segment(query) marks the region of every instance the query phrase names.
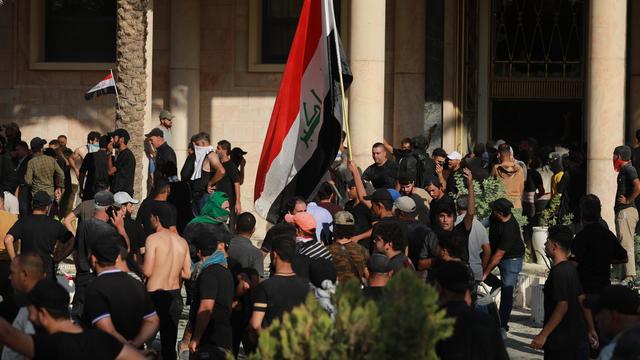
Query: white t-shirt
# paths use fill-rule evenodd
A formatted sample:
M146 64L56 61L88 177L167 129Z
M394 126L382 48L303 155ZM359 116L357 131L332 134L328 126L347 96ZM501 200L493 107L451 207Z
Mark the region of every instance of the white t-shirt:
M330 224L329 229L333 232L332 222L333 224L333 217L329 211L319 206L315 202L311 202L307 204L307 212L313 216L316 221L316 232L317 240L321 242L321 235L323 227L322 224Z
M32 324L28 319L29 314L26 306L20 308L18 313L12 324L13 327L29 335L35 334L35 330ZM27 358L9 348L10 347L5 346L2 351L1 360L26 360Z
M474 275L475 280L482 281L483 273L481 253L482 253L482 244L489 244L489 238L486 229L478 219L474 217L472 227L469 236L468 248L469 256L469 264ZM465 215L463 214L456 217L456 225L463 221Z
M12 214L19 215L19 202L17 198L11 193L7 191L4 191L4 207L6 211Z

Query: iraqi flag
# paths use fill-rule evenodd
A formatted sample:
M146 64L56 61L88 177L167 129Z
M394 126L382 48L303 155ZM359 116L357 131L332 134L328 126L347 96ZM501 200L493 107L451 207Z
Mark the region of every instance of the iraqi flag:
M116 86L115 81L113 77L113 73L111 72L105 77L97 84L88 91L86 92L85 97L86 100L90 100L95 96L101 96L107 94L116 94Z
M335 158L341 141L342 129L342 104L338 71L342 70L345 92L351 82L352 76L342 49L335 18L332 0L305 0L302 9L264 143L258 168L254 192L255 208L259 215L274 223L278 220L287 202L294 196L300 196L306 199L311 194Z

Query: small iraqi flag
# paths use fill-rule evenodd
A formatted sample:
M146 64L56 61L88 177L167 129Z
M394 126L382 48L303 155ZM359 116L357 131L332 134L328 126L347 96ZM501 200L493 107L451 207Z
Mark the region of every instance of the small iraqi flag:
M116 94L116 86L115 81L113 77L113 73L111 71L107 76L103 78L100 82L90 89L85 95L85 99L88 100L92 99L95 96L101 96L105 94Z

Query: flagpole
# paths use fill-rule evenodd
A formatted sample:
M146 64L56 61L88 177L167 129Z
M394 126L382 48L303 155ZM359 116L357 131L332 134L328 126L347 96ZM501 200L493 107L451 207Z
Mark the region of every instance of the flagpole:
M117 88L117 84L116 79L113 73L112 69L110 69L110 73L114 82L114 86L116 97L117 102L117 106L118 110L120 110L119 101L119 96Z
M335 44L338 68L340 88L342 103L342 110L348 150L348 156L349 160L353 160L351 141L347 106L345 93L343 76L342 72L343 72L341 60L340 46L338 39L338 30L335 19L335 14L333 6L333 1L329 0L325 0L327 5L327 6L331 6L331 21L333 26L334 32L334 40Z

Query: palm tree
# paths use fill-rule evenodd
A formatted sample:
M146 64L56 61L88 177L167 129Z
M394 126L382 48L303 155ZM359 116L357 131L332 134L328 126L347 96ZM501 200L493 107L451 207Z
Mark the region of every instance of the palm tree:
M116 112L116 126L124 128L130 133L131 141L129 145L136 158L136 168L134 190L136 194L142 194L143 157L144 153L143 141L146 98L146 64L145 49L147 32L147 22L146 15L148 0L117 0L116 66L118 74L117 88L119 96L119 107Z

